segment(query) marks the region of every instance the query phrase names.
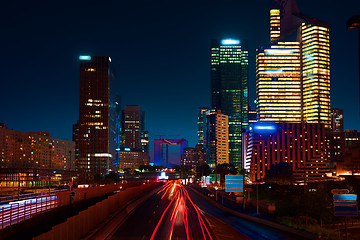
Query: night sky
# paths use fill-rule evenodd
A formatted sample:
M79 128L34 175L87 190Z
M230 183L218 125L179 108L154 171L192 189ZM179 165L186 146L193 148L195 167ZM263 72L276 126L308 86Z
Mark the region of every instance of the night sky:
M139 105L146 114L146 127L152 139L155 135L179 135L189 141L189 146L195 146L197 139L197 107L210 105L210 39L231 37L249 40L249 75L250 103L255 99L255 50L260 45L268 43L269 35L269 0L169 1L107 1L51 1L47 2L29 1L21 1L2 3L0 16L1 32L1 67L0 122L6 122L9 128L22 131L30 131L41 130L50 132L54 137L71 139L72 125L78 120L79 55L109 55L115 68L119 87L118 92L122 98L122 105ZM359 129L358 82L358 31L346 29L346 20L353 15L360 14L360 0L339 1L335 4L327 0L297 0L301 12L330 23L331 69L331 107L344 109L345 129Z

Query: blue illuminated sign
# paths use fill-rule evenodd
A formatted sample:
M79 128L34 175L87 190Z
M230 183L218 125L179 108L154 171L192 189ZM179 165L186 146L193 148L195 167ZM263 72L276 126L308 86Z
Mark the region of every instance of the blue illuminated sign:
M265 130L275 130L275 127L273 126L255 126L254 129Z
M249 127L249 131L254 132L257 134L271 134L275 133L277 129L277 125L273 123L259 122L257 123L255 123L250 126Z
M240 40L230 39L225 39L220 42L224 45L235 45L240 44Z
M357 195L355 194L335 194L334 196L334 200L337 201L357 201Z
M243 175L225 175L225 192L243 192Z
M130 151L132 149L128 148L124 148L124 151Z
M334 194L334 215L337 216L356 216L358 215L357 202L357 195L355 194Z
M91 60L91 56L84 55L80 55L82 56L79 56L79 60Z

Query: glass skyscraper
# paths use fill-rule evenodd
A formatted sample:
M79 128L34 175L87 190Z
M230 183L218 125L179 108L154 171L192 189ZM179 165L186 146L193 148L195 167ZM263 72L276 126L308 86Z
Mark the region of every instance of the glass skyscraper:
M119 114L117 104L115 92L115 77L111 69L111 59L107 56L80 56L79 83L79 120L76 126L77 130L76 146L78 150L76 158L77 162L77 169L79 173L79 183L96 183L101 182L109 171L116 171L117 168L116 163L116 123Z
M229 116L229 163L234 165L234 166L242 168L242 130L248 126L248 51L246 42L242 42L237 39L225 39L221 40L213 40L211 43L211 100L213 109L221 110L221 113Z
M302 71L303 83L303 116L305 121L311 123L324 123L326 128L330 128L331 120L330 91L330 56L329 33L329 28L324 24L320 22L315 23L309 22L304 22L301 26L302 59L303 67Z
M256 61L256 97L258 117L258 121L266 121L279 122L283 121L294 122L301 122L301 107L302 103L301 94L301 63L300 42L278 42L272 44L269 46L258 49Z
M328 130L331 122L330 109L330 60L329 29L328 24L312 17L307 16L299 12L295 0L282 1L280 0L275 0L273 7L270 11L270 45L257 49L256 76L257 112L259 121L323 123Z

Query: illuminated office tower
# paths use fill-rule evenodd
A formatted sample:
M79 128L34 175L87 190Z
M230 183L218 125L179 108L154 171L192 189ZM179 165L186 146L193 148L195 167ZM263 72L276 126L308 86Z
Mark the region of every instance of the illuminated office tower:
M262 121L283 122L281 121L292 122L301 122L301 107L302 103L301 96L301 67L300 44L299 42L276 42L269 46L258 49L256 60L256 100L257 106L258 120Z
M221 112L229 117L229 162L237 167L242 167L242 130L248 126L248 52L246 42L242 43L236 39L226 39L222 40L213 40L211 44L211 94L212 108L214 109L221 110Z
M303 86L303 116L305 122L314 123L324 123L326 128L330 128L331 121L330 92L330 57L329 34L329 28L324 25L322 26L311 23L303 22L301 28L302 52L302 60L303 64L302 68Z
M206 112L206 144L208 163L211 168L215 168L219 164L229 163L229 119L227 115L223 114L218 110L211 109Z
M204 144L204 122L206 115L206 111L210 110L209 109L208 107L200 107L198 113L198 123L197 121L198 127L198 144Z
M330 110L330 68L329 29L327 24L317 19L303 14L299 11L295 0L273 0L273 7L270 11L270 45L257 49L256 68L257 112L259 121L290 122L323 123L326 129L330 128L331 121Z
M102 181L108 172L116 170L115 162L116 154L115 150L116 130L115 124L118 117L116 97L114 90L115 78L110 65L112 60L107 56L79 56L80 65L79 104L79 120L77 124L78 136L76 144L78 148L77 164L77 168L79 172L79 179L80 183L97 183Z
M280 35L280 10L278 9L271 9L270 12L270 40L271 42L276 41L279 39Z
M123 111L122 114L122 128L125 142L124 143L124 147L139 150L143 149L142 148L142 142L141 144L142 135L144 131L143 123L144 117L144 112L140 111L140 107L137 105L127 105Z

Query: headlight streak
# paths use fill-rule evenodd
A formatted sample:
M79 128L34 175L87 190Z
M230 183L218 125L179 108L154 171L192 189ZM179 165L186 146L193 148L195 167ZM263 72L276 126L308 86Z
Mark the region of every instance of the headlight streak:
M170 206L174 206L170 216L170 221L171 227L169 233L168 240L171 240L174 232L175 222L176 221L182 220L182 223L184 226L187 240L190 240L190 233L191 229L189 225L189 217L188 210L190 206L193 207L196 213L196 217L199 223L201 230L202 235L204 240L213 240L206 225L200 213L198 208L192 201L186 189L180 184L172 183L167 183L157 194L164 192L161 198L162 200L168 192L170 195L174 195L170 202L164 211L153 232L150 240L154 239L157 232ZM180 212L181 216L180 219L178 217ZM186 203L190 202L189 205Z

